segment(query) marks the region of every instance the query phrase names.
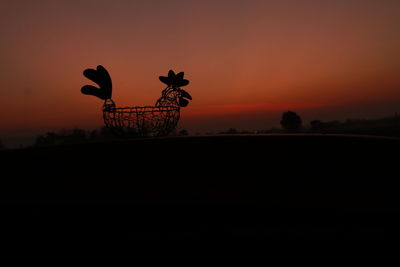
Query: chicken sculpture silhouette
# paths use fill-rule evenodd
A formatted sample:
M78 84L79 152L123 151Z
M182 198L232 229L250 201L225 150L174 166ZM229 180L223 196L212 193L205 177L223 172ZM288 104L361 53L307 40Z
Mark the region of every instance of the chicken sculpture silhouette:
M92 95L104 100L103 109L103 117L105 125L116 134L122 136L165 136L172 132L176 127L180 117L180 107L186 107L192 98L190 94L180 88L189 84L188 80L184 79L184 71L176 74L171 69L168 73L168 76L159 76L160 81L168 86L163 90L161 96L156 102L155 106L117 107L112 99L112 83L111 78L108 72L103 66L99 65L96 69L86 69L82 74L87 78L96 83L99 87L88 85L82 86L81 93L88 95Z

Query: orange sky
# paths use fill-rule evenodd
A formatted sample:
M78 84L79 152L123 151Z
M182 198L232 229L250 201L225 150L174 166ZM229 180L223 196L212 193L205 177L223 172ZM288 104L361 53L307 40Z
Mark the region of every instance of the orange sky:
M0 136L19 135L29 131L44 132L49 129L79 127L94 127L102 125L101 100L80 94L80 87L88 82L82 75L83 69L101 64L109 70L114 84L113 98L118 105L152 105L160 95L163 85L158 79L158 75L166 75L168 70L184 71L191 84L186 88L194 100L182 112L182 119L179 126L193 132L217 131L232 127L240 129L261 129L279 125L280 114L287 109L295 110L307 120L322 119L368 118L389 115L400 110L400 1L394 0L325 0L275 0L270 1L242 0L206 0L166 1L158 0L128 1L108 0L84 1L38 0L34 1L0 0L0 9Z

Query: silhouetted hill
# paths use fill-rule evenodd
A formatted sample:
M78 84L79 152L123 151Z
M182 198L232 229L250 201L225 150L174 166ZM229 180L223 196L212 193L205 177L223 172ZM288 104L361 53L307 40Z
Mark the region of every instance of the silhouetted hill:
M52 230L60 239L83 238L95 240L107 237L114 240L165 238L282 238L329 239L342 238L371 239L394 238L400 236L397 229L399 204L398 160L396 154L400 147L400 139L370 137L330 135L228 135L197 137L182 137L139 139L1 151L1 159L4 167L0 187L2 199L8 201L9 222L11 229L22 229L23 237L36 238L36 227L48 238L53 238Z

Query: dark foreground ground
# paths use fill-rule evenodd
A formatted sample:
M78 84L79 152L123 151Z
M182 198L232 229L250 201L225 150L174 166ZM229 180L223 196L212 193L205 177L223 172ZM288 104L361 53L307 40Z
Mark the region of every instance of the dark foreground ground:
M396 239L400 237L399 155L400 139L373 138L348 136L309 135L233 136L169 138L120 141L7 151L0 152L2 170L0 191L2 200L2 238L24 241L69 242L126 241L140 239L224 239Z

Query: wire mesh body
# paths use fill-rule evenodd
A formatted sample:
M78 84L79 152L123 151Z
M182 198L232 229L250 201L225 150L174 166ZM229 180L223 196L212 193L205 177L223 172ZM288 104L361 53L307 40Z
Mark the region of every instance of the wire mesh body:
M121 136L165 136L172 132L176 127L180 117L180 106L146 106L124 107L116 107L114 102L110 99L105 101L103 108L103 116L105 125L115 133Z
M117 107L112 99L112 83L111 78L107 70L99 64L96 69L89 68L84 70L83 75L90 80L98 85L98 87L91 85L85 85L81 88L81 92L86 95L92 95L104 100L103 109L103 117L106 127L116 134L122 136L165 136L172 132L176 127L180 117L180 107L186 107L192 98L190 94L181 88L189 84L188 80L184 79L184 72L180 72L176 74L173 70L169 70L168 76L159 76L159 80L167 86L162 92L161 96L156 102L154 106Z

